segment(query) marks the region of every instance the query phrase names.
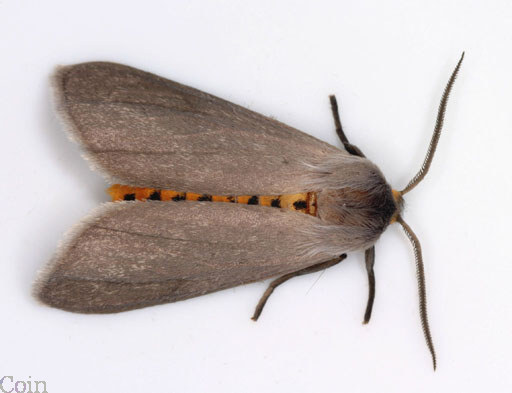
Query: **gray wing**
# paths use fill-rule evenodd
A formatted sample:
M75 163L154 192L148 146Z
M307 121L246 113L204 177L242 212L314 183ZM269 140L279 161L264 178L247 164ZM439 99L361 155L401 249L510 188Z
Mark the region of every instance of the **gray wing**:
M284 124L203 92L137 69L115 63L93 62L58 68L53 78L58 108L73 135L85 148L91 161L102 171L118 182L145 187L169 188L180 191L214 194L235 194L256 195L290 193L303 191L300 180L305 170L304 162L321 162L326 156L343 155L347 153Z
M313 256L301 251L309 240L308 230L319 224L320 220L304 214L267 207L223 203L177 202L127 202L107 203L80 224L71 237L59 250L38 281L34 293L43 302L54 307L76 312L91 313L111 313L180 300L290 272L333 258L328 253L319 253Z

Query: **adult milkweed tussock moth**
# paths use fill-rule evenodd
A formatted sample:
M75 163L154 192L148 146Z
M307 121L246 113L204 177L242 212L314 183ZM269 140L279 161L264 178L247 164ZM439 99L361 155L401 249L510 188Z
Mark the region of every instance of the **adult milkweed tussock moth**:
M35 286L36 297L48 305L75 312L88 313L112 313L186 299L219 290L276 276L257 306L252 319L257 319L274 288L290 278L330 267L343 260L349 252L364 250L369 283L369 296L364 318L366 324L370 319L375 293L374 244L388 225L394 222L401 224L413 245L416 261L422 327L435 369L436 359L427 317L424 270L419 240L402 218L403 196L417 185L428 172L440 136L449 95L463 59L463 53L443 93L432 138L424 163L420 170L402 191L392 189L379 169L355 146L350 144L342 128L335 96L330 97L336 130L343 144L342 150L279 122L193 88L120 64L101 62L86 63L58 68L53 77L57 108L72 137L83 146L92 165L104 173L112 183L122 183L109 188L114 202L106 203L79 224L43 271Z

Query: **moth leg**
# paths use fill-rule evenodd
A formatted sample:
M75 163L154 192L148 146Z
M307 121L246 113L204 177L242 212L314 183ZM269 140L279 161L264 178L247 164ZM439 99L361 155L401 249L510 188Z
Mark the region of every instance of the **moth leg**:
M371 317L375 294L375 277L374 273L375 251L375 247L373 246L365 251L365 261L369 285L369 293L363 324L367 324ZM337 101L335 95L329 95L331 107L337 133L347 152L360 157L365 157L361 150L356 146L350 143L343 130L339 114Z
M261 298L257 305L254 313L251 319L257 321L268 299L273 292L275 288L285 282L294 277L316 272L333 266L339 263L346 258L347 254L342 254L341 256L330 260L325 262L320 263L282 276L276 279L269 284L269 286Z
M375 251L375 247L373 246L365 251L365 263L368 277L369 289L369 293L368 298L363 324L367 324L370 321L375 295L375 277L374 273Z
M353 155L361 157L365 157L361 150L356 146L351 144L345 134L343 130L339 114L338 106L337 101L335 95L330 95L329 97L331 105L331 108L334 120L337 133L347 152Z

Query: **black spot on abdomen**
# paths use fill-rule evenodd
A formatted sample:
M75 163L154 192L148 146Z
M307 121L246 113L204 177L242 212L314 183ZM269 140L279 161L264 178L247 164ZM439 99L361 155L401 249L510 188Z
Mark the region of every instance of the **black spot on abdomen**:
M307 202L304 200L299 200L295 202L294 201L293 205L296 211L297 210L305 210L307 207Z
M132 194L125 194L123 198L126 201L132 201L136 199L135 197L135 193L130 193Z
M281 202L279 198L276 198L271 200L271 206L273 207L280 208L281 206Z
M161 196L160 191L154 191L149 197L150 200L161 200Z
M198 198L197 201L212 201L212 196L207 194L204 194Z
M250 198L249 199L247 203L249 205L258 205L259 203L259 197L257 196L253 196Z

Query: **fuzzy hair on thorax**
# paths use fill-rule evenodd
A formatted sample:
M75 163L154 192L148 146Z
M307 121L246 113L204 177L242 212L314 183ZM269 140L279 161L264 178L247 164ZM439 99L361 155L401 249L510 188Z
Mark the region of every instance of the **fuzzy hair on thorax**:
M323 162L318 164L310 164L306 183L308 187L318 190L318 216L321 222L314 230L309 229L312 240L309 245L312 249L309 253L328 252L334 255L340 255L345 252L365 249L373 245L387 227L398 208L395 201L391 188L381 171L372 162L365 158L343 155L333 155Z

